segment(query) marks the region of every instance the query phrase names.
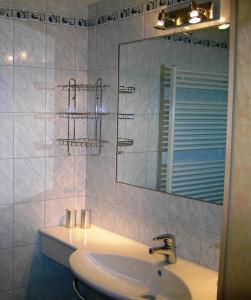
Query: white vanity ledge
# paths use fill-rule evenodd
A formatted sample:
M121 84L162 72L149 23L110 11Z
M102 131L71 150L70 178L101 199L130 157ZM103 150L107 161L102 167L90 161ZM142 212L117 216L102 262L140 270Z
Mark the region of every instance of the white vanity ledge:
M41 253L53 259L69 268L69 258L72 253L76 251L109 253L133 257L155 263L163 260L163 255L148 255L148 246L124 237L96 226L92 226L91 229L83 229L79 228L69 229L62 226L58 226L56 227L50 227L39 230L41 237ZM183 280L189 289L193 300L216 300L218 273L214 271L193 263L180 258L178 258L176 264L166 266L167 269L175 274Z

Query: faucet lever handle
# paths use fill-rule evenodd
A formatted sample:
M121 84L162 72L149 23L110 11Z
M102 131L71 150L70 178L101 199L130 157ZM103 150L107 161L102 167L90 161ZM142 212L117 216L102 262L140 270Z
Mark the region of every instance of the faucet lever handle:
M162 234L164 235L160 235L153 238L154 241L163 240L163 241L168 239L172 239L170 240L175 241L175 236L172 234Z

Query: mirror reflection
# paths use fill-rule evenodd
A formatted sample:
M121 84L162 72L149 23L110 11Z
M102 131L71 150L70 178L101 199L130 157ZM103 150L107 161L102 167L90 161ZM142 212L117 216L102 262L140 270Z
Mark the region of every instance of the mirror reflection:
M118 132L117 155L117 181L137 186L218 204L222 204L223 200L227 111L228 69L228 30L221 30L217 28L178 34L120 45Z

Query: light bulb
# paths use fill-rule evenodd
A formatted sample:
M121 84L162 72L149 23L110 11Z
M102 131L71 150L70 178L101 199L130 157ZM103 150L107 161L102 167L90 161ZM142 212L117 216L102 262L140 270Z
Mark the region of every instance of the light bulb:
M157 27L163 27L164 25L164 20L162 19L160 20L158 20L156 24Z
M218 29L223 30L227 29L231 26L230 25L229 23L225 23L220 25L219 24Z
M199 13L197 9L196 10L192 10L190 13L190 18L194 18L199 16Z
M201 17L194 17L190 19L189 18L189 23L192 24L196 24L200 22L201 21Z
M156 24L157 29L158 28L162 28L160 27L164 28L165 21L164 20L163 16L163 12L164 11L160 12L158 16L158 20Z

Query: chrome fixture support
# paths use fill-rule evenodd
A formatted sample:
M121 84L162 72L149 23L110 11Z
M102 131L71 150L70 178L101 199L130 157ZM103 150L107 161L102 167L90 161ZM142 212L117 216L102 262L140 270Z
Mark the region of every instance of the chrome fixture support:
M79 289L78 282L80 281L76 278L74 278L73 281L73 288L75 293L79 299L83 300L87 300L81 293Z
M102 111L103 107L102 108L103 102L102 100L103 96L103 84L102 79L98 78L96 84L96 93L95 110L96 114L95 127L95 138L98 142L98 155L101 154L101 145L102 127L102 122L101 118L98 118L99 114L103 112Z
M68 122L67 121L68 125L67 136L68 140L70 140L70 113L72 112L71 109L71 100L73 100L74 113L75 111L76 113L76 80L74 79L70 79L68 85ZM76 134L75 130L76 122L74 118L73 123L74 121L73 132L73 140L75 140ZM70 155L70 145L68 142L67 147L68 155ZM71 88L72 86L73 88L73 89ZM73 96L72 94L73 92Z
M149 254L155 254L153 253L163 254L165 257L165 261L170 264L175 264L177 261L176 249L176 245L175 236L171 234L166 234L158 236L157 236L153 238L154 241L158 241L160 240L164 242L164 245L159 247L153 247L149 248Z

